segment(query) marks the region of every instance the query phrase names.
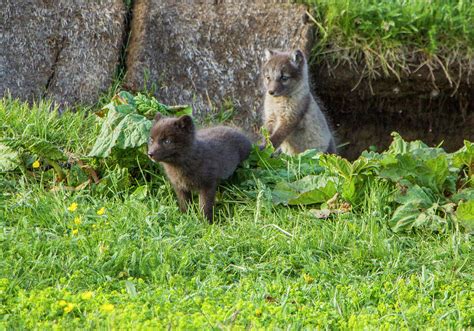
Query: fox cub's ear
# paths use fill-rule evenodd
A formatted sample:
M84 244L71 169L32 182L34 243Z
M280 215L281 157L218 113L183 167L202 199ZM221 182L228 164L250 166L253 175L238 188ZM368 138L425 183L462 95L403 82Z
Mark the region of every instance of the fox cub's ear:
M265 49L264 53L265 55L265 61L267 61L276 53L273 50Z
M299 66L300 65L303 63L304 63L305 59L303 52L301 50L297 49L291 55L291 59L295 64Z
M161 113L157 112L154 118L153 123L153 124L159 122L163 117L163 115Z
M194 129L194 125L193 121L191 117L187 115L182 115L184 116L179 117L175 123L175 124L178 128L189 132L193 130Z

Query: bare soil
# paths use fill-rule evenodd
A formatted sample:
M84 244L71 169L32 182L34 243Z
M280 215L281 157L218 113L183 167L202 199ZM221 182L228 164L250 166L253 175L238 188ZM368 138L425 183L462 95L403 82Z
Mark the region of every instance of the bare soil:
M431 69L423 65L414 73L403 76L398 80L396 76L381 77L371 81L367 78L361 79L361 67L345 65L333 67L326 65L314 65L312 69L315 91L326 107L328 116L331 120L340 144L349 143L340 149L341 154L350 159L357 158L362 151L372 146L376 146L378 150L384 149L391 143L391 131L397 131L407 140L419 139L431 145L437 145L442 142L445 149L451 152L463 146L463 140L474 140L474 77L467 74L467 67L460 73L454 68L448 68L450 77L457 77L448 79L442 67Z

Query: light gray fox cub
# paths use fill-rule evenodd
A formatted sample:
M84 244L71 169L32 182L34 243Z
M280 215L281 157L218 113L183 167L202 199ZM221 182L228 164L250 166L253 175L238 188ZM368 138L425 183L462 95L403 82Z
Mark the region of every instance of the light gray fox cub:
M308 75L308 66L304 55L300 49L290 52L282 52L265 50L265 61L263 65L263 76L265 89L264 110L263 116L264 126L270 133L270 140L275 149L280 148L286 154L293 155L303 152L308 149L316 148L323 152L336 153L335 140L324 115L310 90Z

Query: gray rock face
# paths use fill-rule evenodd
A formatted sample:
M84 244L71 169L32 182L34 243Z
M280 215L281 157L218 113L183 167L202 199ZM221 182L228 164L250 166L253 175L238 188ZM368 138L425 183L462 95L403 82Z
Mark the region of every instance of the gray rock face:
M125 23L124 5L122 0L70 0L2 0L0 16L0 95L4 95L8 90L15 97L27 100L49 97L61 103L83 103L90 104L96 102L99 95L109 87L119 61Z
M292 5L278 1L188 1L184 2L157 0L137 0L134 7L131 37L127 62L127 73L125 85L132 90L137 90L157 84L156 96L163 102L170 104L192 104L196 113L201 114L211 110L220 111L227 101L231 101L238 112L237 120L244 128L249 129L258 122L256 112L261 106L263 100L260 71L265 48L278 49L300 48L308 54L311 47L312 25L306 21L305 7L300 5Z

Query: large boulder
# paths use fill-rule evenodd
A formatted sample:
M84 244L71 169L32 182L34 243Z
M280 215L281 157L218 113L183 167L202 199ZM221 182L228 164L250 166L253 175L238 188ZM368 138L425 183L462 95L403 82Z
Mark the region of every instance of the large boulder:
M156 87L155 93L162 102L169 104L191 104L197 114L203 114L213 110L217 112L232 103L236 111L239 124L247 129L254 129L258 121L258 111L262 104L263 94L260 79L260 69L265 48L281 49L300 48L308 54L312 45L312 26L307 20L305 6L271 1L188 1L184 2L157 0L137 0L134 5L131 33L127 59L127 70L125 86L132 90Z
M96 102L100 93L108 89L112 81L119 62L125 27L125 13L123 0L101 0L97 1L83 0L53 0L4 0L1 5L0 18L0 95L4 95L8 91L15 97L28 100L49 97L60 103L83 103L90 104Z

